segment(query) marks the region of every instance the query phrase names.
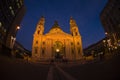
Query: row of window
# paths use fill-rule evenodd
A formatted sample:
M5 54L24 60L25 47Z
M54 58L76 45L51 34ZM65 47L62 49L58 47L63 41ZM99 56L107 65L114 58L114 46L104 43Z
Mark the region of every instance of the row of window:
M0 11L0 20L5 23L4 27L6 27L10 26L11 22L13 21L14 17L16 14L18 10L19 7L20 9L20 5L21 3L17 1L18 2L14 2L17 0L13 1L9 0L5 1L7 0L3 1L2 2L1 8ZM4 25L0 23L0 26ZM20 1L22 0L18 0ZM4 6L5 5L7 6ZM6 31L6 30L5 29L5 31Z
M73 31L72 36L77 36L78 34L78 32L74 32Z
M72 41L71 43L72 47L74 45ZM77 42L77 46L78 45L81 43ZM38 41L36 41L36 44L38 44ZM43 45L45 45L45 42L43 42Z
M72 47L74 45L72 41L71 43ZM81 43L77 42L77 46L78 45Z
M37 44L38 44L38 41L34 42ZM43 42L43 45L45 45L45 42Z
M75 53L74 50L75 52L74 48L71 48L71 53L74 54ZM77 52L78 50L78 54L80 54L80 48L78 46Z
M0 24L0 32L2 33L6 33L6 30L3 26L1 21Z
M5 15L3 16L11 16L9 15L15 16L15 15L18 11L18 9L23 5L19 2L14 2L16 1L12 2L10 1L12 0L8 0L4 2L3 0L1 7L2 5L3 7L4 8L0 10L4 10L3 11Z
M12 15L15 16L14 10L13 10L12 6L9 6L9 10L10 9Z
M3 11L0 11L1 12L0 17L1 22L2 20L2 25L4 25L9 26L11 22L12 22L14 18L11 13L11 11L7 10ZM4 22L4 23L3 24L3 22Z
M38 52L38 47L35 47L35 54L39 53ZM44 56L45 52L45 48L42 49L42 53Z
M35 47L35 54L39 53L38 52L38 47ZM45 48L42 49L42 54L45 54ZM74 50L75 49L71 48L71 53L74 54ZM80 48L76 49L78 50L78 54L80 54Z

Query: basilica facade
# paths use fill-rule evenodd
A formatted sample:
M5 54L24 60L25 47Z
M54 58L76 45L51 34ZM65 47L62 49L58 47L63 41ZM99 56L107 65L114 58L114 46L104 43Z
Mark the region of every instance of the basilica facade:
M81 36L79 32L78 27L75 20L71 17L70 20L70 32L72 33L68 34L70 33L65 33L60 27L57 22L56 20L55 22L48 33L44 34L44 30L45 18L43 17L41 17L36 27L36 29L33 36L32 53L32 59L37 60L46 60L61 59L74 60L78 60L82 59L83 54L82 43Z

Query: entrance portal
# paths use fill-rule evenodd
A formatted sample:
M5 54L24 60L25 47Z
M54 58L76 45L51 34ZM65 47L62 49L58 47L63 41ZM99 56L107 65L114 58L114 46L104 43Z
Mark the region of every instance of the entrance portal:
M59 49L56 49L55 58L56 59L62 59L63 57L63 55L61 54Z
M63 46L62 42L58 41L57 40L54 44L54 58L57 59L63 59L64 53Z

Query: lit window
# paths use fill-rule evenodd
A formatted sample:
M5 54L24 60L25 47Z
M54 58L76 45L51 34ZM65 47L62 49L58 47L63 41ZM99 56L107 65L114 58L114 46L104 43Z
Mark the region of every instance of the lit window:
M22 0L20 0L20 4L22 5L23 4Z
M15 15L13 10L11 10L12 15L14 16Z
M17 4L18 8L20 8L20 4L18 2Z
M6 29L4 29L4 32L6 32Z
M0 22L0 27L2 27L2 22Z
M14 16L15 15L13 10L11 6L9 6L10 11L11 9L11 14Z
M10 5L9 9L12 10L12 7Z

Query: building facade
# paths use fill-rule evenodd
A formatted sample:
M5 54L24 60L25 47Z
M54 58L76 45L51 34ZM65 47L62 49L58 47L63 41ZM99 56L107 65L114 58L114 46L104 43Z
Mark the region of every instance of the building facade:
M28 56L30 57L31 55L31 51L30 51L25 48L24 47L24 46L17 41L16 40L13 48L13 52L12 53L13 57L20 58L24 58Z
M17 32L20 27L20 23L25 13L25 9L24 2L23 0L0 0L0 45L2 50L3 46L7 47L8 48L12 49L15 41L16 40L16 36Z
M75 21L71 16L70 21L70 30L71 34L65 33L60 27L56 21L55 22L54 24L48 33L44 34L44 28L45 18L43 17L42 16L36 27L35 33L34 33L33 37L32 54L32 59L37 60L43 60L60 59L76 60L80 60L81 59L83 54L82 49L82 43L81 36L79 32L78 27Z
M106 5L100 15L100 18L103 25L103 27L105 31L106 37L111 40L111 42L113 46L117 46L120 45L120 0L108 0L107 4Z
M84 54L85 57L92 56L93 56L94 60L96 58L100 58L100 56L103 56L107 53L108 53L109 46L107 42L106 43L106 38L103 38L103 39L89 46L83 50ZM104 41L105 39L105 43ZM107 49L107 52L106 51Z

